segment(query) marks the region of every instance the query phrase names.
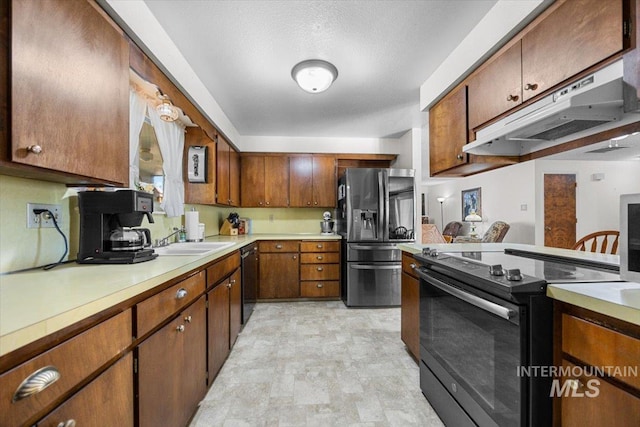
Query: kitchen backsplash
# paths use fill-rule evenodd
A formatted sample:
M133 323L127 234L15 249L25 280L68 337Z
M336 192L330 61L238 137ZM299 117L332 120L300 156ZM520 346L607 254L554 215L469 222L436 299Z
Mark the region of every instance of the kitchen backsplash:
M76 196L63 184L0 175L0 273L4 273L42 266L58 261L64 252L64 241L55 228L38 228L30 229L26 227L27 203L60 204L62 209L62 219L58 224L68 239L69 250L65 260L75 259L78 251L79 233L79 217ZM236 212L242 217L251 219L252 233L260 234L279 233L308 233L319 234L323 211L328 209L316 208L228 208L200 205L186 205L184 210L189 210L193 207L199 211L200 222L205 223L205 232L207 236L217 235L222 221L231 212ZM149 224L145 219L140 227L150 228L152 240L164 237L170 233L174 227L181 227L184 223L184 217L168 218L162 214L154 214L154 224ZM329 209L333 216L335 210Z

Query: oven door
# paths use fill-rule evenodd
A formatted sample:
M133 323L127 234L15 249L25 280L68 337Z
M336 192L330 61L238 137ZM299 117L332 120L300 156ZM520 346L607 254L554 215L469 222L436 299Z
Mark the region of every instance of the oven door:
M518 375L520 366L526 361L526 322L524 309L430 270L416 269L421 278L420 301L421 385L424 393L446 424L455 425L504 426L518 426L526 424L526 378Z

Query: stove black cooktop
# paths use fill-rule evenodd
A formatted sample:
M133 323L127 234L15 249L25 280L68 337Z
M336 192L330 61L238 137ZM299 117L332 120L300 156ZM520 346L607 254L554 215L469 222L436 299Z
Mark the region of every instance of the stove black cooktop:
M434 271L451 276L464 283L503 294L542 293L546 292L546 284L551 283L609 282L621 280L618 273L610 270L610 266L604 265L600 268L592 262L587 265L582 265L580 261L540 254L533 254L534 258L530 258L526 252L521 255L512 254L507 248L506 253L496 252L468 252L430 254L419 254L415 256L422 265Z

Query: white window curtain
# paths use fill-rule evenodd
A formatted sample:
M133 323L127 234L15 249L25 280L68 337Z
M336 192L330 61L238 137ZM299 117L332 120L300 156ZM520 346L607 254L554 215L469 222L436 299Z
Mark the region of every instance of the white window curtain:
M166 213L167 217L177 217L183 215L184 211L184 186L182 176L182 162L184 143L184 126L178 122L166 122L162 120L157 112L154 108L148 108L148 114L151 122L154 128L163 159L163 167L165 178L163 200L161 205Z
M130 110L129 161L129 187L133 189L137 189L136 185L139 179L139 137L145 118L147 107L146 100L133 89L131 87L130 92Z

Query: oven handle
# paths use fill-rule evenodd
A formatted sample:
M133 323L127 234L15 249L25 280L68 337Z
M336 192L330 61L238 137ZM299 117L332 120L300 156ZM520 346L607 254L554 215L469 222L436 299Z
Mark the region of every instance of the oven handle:
M449 285L439 280L429 276L418 268L414 269L414 270L423 280L445 292L477 307L507 320L511 320L515 316L516 312L514 310L507 308L495 303L491 302Z
M350 265L350 268L362 270L381 270L385 269L396 270L402 269L402 265L374 265L360 264L356 264L354 265Z
M350 245L349 248L355 250L398 250L397 246L393 245L385 246L363 245Z

